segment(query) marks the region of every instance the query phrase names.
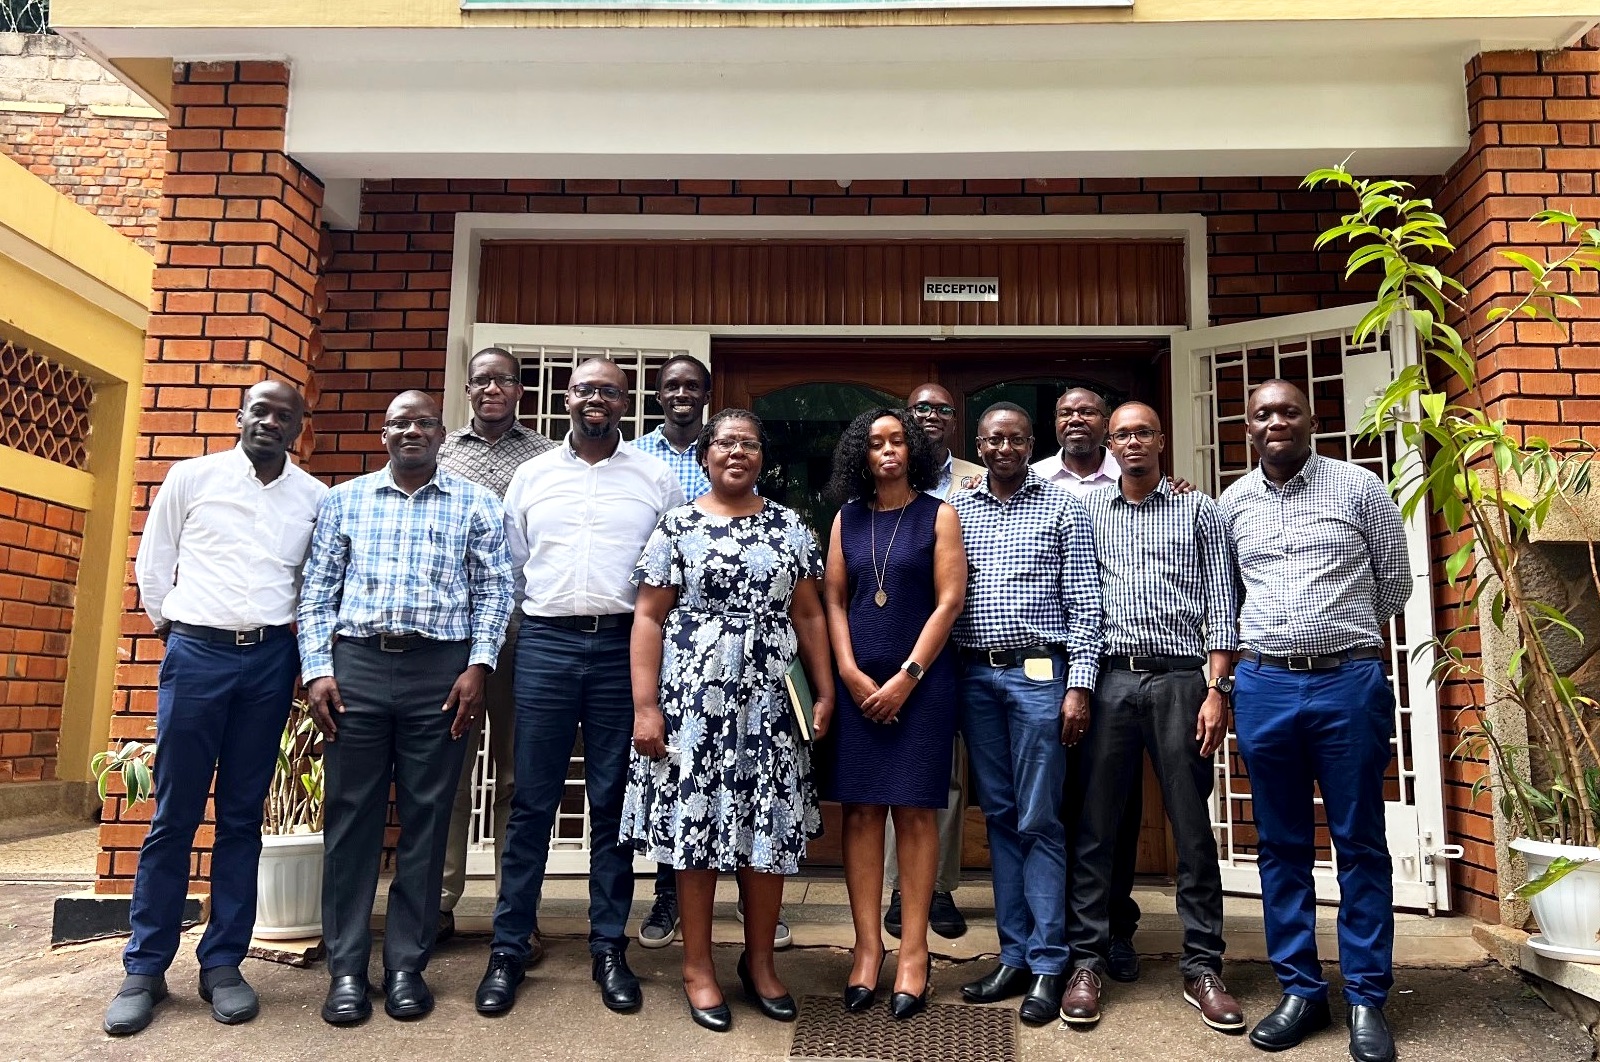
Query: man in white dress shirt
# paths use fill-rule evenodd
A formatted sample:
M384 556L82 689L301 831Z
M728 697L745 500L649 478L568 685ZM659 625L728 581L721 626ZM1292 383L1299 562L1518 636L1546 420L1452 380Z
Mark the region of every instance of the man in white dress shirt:
M642 1005L640 986L625 959L627 921L633 896L632 852L617 845L633 727L629 650L636 591L630 575L661 514L686 502L683 488L667 464L622 440L618 425L629 407L629 379L613 361L594 357L575 368L565 397L572 427L561 445L522 464L505 496L507 529L524 617L517 644L515 685L517 786L513 800L489 962L474 1001L480 1014L510 1011L530 957L553 823L566 786L569 758L581 725L584 743L584 778L590 813L589 938L593 975L607 1008L626 1013Z
M263 808L301 661L290 626L318 506L327 489L286 457L305 419L302 395L282 382L262 382L247 391L238 415L239 445L231 450L175 463L152 503L137 555L136 572L142 603L166 649L160 672L156 724L160 759L154 775L155 812L140 854L130 909L132 936L124 951L125 981L106 1013L103 1027L110 1035L130 1035L148 1026L154 1006L166 998L165 973L176 955L195 832L203 819L215 776L210 918L198 948L201 997L212 1004L213 1018L228 1025L248 1021L258 1013L257 996L238 971L253 931Z

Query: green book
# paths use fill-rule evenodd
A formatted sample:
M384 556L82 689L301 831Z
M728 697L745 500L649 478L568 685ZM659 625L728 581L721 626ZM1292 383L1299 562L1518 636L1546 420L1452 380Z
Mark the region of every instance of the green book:
M785 684L794 720L796 734L803 743L812 743L814 735L814 708L815 700L801 658L797 655L788 667L785 676Z

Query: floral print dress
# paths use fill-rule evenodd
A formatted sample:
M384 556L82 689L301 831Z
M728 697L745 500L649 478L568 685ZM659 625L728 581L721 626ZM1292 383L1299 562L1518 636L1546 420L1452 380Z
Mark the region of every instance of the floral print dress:
M646 545L632 578L636 584L677 588L678 601L665 620L659 703L664 716L668 756L655 761L632 752L620 838L648 858L681 869L731 871L747 866L767 873L794 874L805 853L807 840L821 833L821 819L808 748L795 737L783 676L798 650L788 608L800 580L821 578L822 564L815 538L795 512L768 500L756 515L729 518L707 514L691 504L665 512Z

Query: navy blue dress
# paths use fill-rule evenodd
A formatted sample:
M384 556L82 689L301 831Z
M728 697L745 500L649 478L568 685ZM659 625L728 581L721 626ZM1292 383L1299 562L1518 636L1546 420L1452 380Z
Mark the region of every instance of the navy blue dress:
M909 656L935 606L934 557L938 498L917 493L895 533L899 510L876 513L855 499L841 509L839 534L848 578L848 620L857 667L881 685L894 676ZM847 803L943 808L947 805L956 714L956 674L952 647L948 643L933 662L922 661L927 671L899 712L898 723L878 724L865 718L842 681L837 682L835 763L827 798ZM876 521L877 568L888 567L883 586L888 598L883 608L874 603L878 587L872 561L872 525Z

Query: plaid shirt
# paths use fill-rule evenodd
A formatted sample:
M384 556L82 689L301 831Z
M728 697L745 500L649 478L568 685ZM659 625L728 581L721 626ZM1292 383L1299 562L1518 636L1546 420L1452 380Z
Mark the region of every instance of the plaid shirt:
M475 432L470 424L447 434L438 454L438 466L488 488L503 500L516 469L525 461L553 448L555 443L538 432L514 422L498 440L491 442Z
M417 634L444 641L472 640L470 661L494 668L512 609L513 574L501 504L489 490L441 468L430 481L409 497L396 486L388 467L336 486L323 498L298 607L299 639L304 682L331 675L333 635Z
M1259 466L1225 490L1219 504L1235 545L1238 575L1245 592L1239 618L1240 645L1275 655L1320 655L1385 644L1385 624L1402 610L1413 589L1402 515L1381 482L1368 470L1346 462L1312 454L1302 469L1281 488L1267 481Z
M951 501L960 518L970 570L965 608L951 632L956 644L967 648L1002 649L1048 644L1063 646L1069 655L1067 686L1093 690L1098 672L1101 642L1101 603L1092 526L1082 503L1030 471L1016 493L1003 502L990 493L987 476L978 487L957 493Z
M1236 602L1230 543L1217 503L1203 493L1177 494L1164 476L1155 491L1136 506L1125 499L1119 483L1090 492L1083 501L1092 521L1104 612L1105 654L1115 656L1150 655L1203 656L1207 651L1236 649Z
M635 448L665 462L672 470L688 501L692 502L710 491L711 485L708 477L698 462L695 443L691 443L686 449L680 452L672 447L665 437L662 428L658 427L632 443Z

